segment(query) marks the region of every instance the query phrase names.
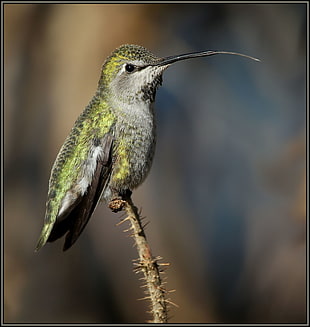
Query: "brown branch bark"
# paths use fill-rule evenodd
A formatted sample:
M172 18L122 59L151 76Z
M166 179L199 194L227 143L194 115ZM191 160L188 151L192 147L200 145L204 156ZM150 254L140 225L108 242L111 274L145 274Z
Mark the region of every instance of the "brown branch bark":
M159 265L157 261L158 259L153 257L151 251L150 247L146 239L146 236L141 222L141 218L136 207L134 205L130 196L123 198L122 209L126 211L127 216L124 220L130 221L132 233L139 256L139 261L137 265L137 271L143 272L146 285L146 291L147 295L144 299L149 299L151 303L151 311L153 318L152 323L168 323L167 301L165 296L167 292L164 288L160 273Z

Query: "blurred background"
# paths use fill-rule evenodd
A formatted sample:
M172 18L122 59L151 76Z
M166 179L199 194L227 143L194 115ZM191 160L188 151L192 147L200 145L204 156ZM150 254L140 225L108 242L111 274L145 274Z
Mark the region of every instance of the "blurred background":
M145 230L154 255L171 264L165 273L167 290L177 290L168 296L178 307L170 306L170 323L302 323L306 321L306 80L306 45L307 4L207 4L4 4L4 323L142 323L150 319L147 302L136 300L145 296L138 277L133 271L133 260L138 257L132 239L124 231L126 223L116 227L122 215L108 211L105 204L99 205L78 242L68 252L62 252L63 240L48 244L38 253L33 252L43 224L50 169L60 148L78 116L95 93L102 63L115 48L124 43L141 44L160 57L202 50L223 50L241 52L261 59L260 63L236 56L221 55L176 63L165 72L163 85L157 92L156 109L158 128L158 139L154 163L150 175L142 186L133 193L133 200L150 222Z

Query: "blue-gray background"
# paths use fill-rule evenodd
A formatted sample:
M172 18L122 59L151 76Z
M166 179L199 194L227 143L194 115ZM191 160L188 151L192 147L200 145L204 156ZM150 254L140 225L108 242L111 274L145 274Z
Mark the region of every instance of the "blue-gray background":
M63 241L49 244L36 255L33 251L43 223L50 169L59 149L77 117L95 92L102 63L113 49L124 43L142 44L159 57L202 50L225 50L241 52L260 58L260 63L240 57L221 55L176 63L165 72L163 86L157 93L156 109L158 126L158 140L154 163L148 179L133 195L133 200L150 222L146 231L154 256L160 255L170 266L166 271L166 288L177 290L169 298L180 307L170 307L170 322L228 323L283 322L304 322L306 317L306 234L306 171L305 167L306 109L306 42L307 4L205 4L71 4L4 4L4 11L4 170L4 322L52 323L67 322L127 323L148 321L147 302L136 300L144 296L138 276L132 272L132 262L137 256L132 239L122 232L126 224L116 227L121 215L111 213L104 204L100 205L77 243L66 254L61 251Z

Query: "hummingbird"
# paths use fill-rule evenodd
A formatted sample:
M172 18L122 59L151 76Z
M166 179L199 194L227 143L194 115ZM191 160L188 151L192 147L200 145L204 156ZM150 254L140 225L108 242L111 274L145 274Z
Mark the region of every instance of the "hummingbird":
M125 44L113 51L103 64L96 92L84 110L79 116L59 152L53 165L50 176L45 215L43 228L36 247L36 252L48 242L52 242L66 235L63 250L69 249L76 241L84 229L101 199L110 204L118 200L122 201L127 196L144 181L150 170L154 155L156 140L156 127L154 111L155 92L162 83L162 74L171 65L176 62L193 58L224 54L236 55L259 61L259 59L244 54L227 51L207 51L195 52L161 58L154 55L148 50L142 46ZM110 205L112 211L122 210L121 206L116 208Z

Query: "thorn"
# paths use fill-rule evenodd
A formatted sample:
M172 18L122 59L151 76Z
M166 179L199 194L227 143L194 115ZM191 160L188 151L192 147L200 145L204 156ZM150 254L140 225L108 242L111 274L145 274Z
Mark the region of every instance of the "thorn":
M170 263L158 263L158 265L163 266L170 266Z
M142 211L142 207L140 207L138 211L137 209L139 216L141 216Z
M148 296L141 298L137 299L138 301L145 300L149 300L152 298L149 296Z
M160 256L155 257L156 260L160 260L164 259Z
M165 299L165 302L174 306L175 307L179 308L179 305L176 304L171 301L170 301L167 299Z
M116 226L118 226L124 223L126 221L131 219L128 217L125 218L120 221L121 222L116 223Z
M162 287L160 286L156 288L159 289L161 292L166 293L168 292Z
M145 229L145 227L149 225L150 221L147 222L143 225L142 226L143 229Z

